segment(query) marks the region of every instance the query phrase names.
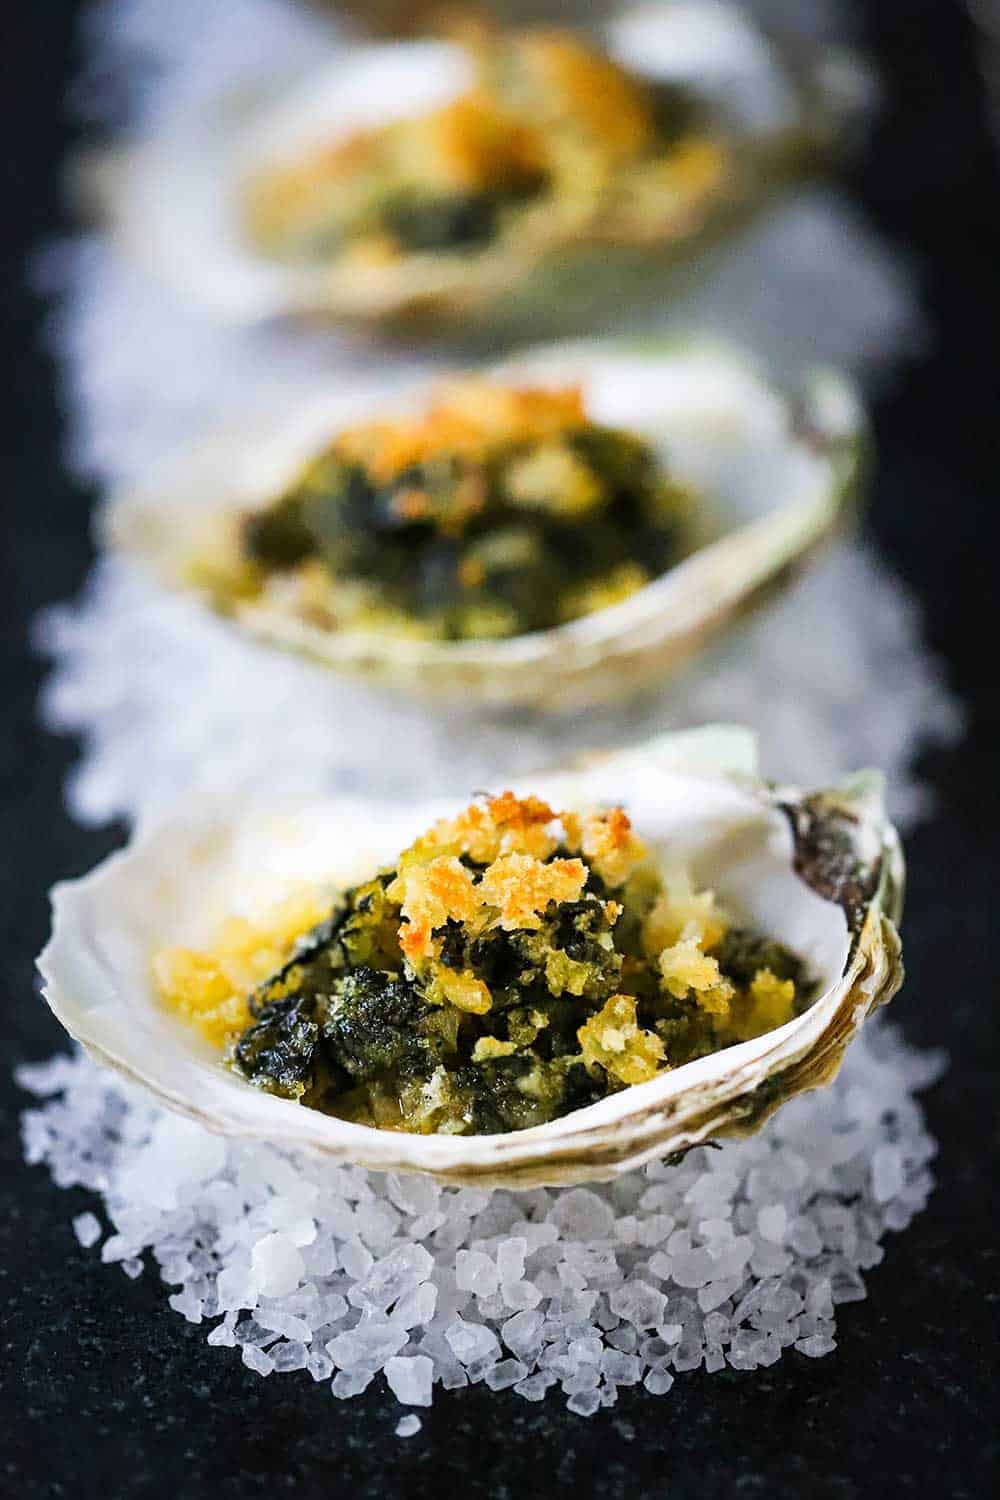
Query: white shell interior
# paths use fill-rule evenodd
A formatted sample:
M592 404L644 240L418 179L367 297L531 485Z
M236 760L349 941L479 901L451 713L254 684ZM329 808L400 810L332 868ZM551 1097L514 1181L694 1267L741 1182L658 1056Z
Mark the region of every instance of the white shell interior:
M218 1054L159 1006L151 983L150 956L165 945L208 943L219 921L229 914L258 915L298 881L349 883L391 860L434 817L449 809L440 804L402 808L340 799L290 810L199 807L149 833L82 881L56 888L54 936L40 963L51 1005L73 1035L177 1106L226 1131L259 1134L273 1140L336 1148L370 1164L448 1172L470 1157L515 1141L521 1154L537 1145L539 1155L566 1135L623 1118L642 1095L665 1101L718 1075L752 1066L825 1009L822 997L789 1026L679 1069L543 1127L508 1137L413 1137L344 1123L259 1092L225 1068ZM787 824L751 782L693 771L654 751L616 756L581 772L534 778L518 790L538 792L559 807L623 801L637 828L659 855L685 861L699 885L711 887L734 914L783 940L807 959L827 995L842 978L848 954L847 926L840 908L819 898L791 870L791 841Z

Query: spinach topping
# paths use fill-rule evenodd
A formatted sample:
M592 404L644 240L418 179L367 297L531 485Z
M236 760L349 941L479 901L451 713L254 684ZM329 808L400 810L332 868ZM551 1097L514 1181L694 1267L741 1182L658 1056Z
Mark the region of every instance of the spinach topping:
M551 628L627 595L672 565L684 550L686 496L664 476L650 447L627 432L585 423L551 440L508 443L480 457L442 451L380 479L364 466L332 450L315 461L295 485L268 508L246 517L241 538L245 556L265 577L319 564L331 582L330 609L334 618L359 607L342 585L361 584L364 595L357 624L405 631L408 621L420 633L448 640L506 636Z

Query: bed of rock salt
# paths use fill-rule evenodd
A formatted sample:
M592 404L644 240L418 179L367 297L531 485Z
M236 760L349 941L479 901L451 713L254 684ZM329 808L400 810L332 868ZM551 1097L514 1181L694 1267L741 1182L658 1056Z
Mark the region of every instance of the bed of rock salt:
M57 1185L89 1188L104 1201L100 1220L89 1210L73 1220L79 1245L130 1276L159 1274L172 1309L206 1330L209 1345L237 1349L246 1367L261 1376L303 1371L344 1400L383 1380L402 1405L427 1407L436 1393L479 1383L535 1402L560 1393L571 1411L586 1416L614 1403L622 1385L664 1396L683 1371L751 1370L773 1364L789 1351L816 1359L836 1349L836 1308L865 1297L864 1272L881 1262L885 1233L904 1229L928 1200L935 1147L914 1094L939 1076L942 1058L908 1048L893 1027L876 1023L855 1043L834 1086L791 1102L753 1140L691 1151L680 1166L654 1163L601 1186L519 1192L443 1187L424 1177L376 1174L262 1144L229 1142L153 1104L144 1094L78 1054L19 1069L19 1082L40 1100L21 1117L26 1157L47 1167ZM415 1434L414 1418L402 1418L397 1435Z
M40 643L58 662L43 699L49 725L82 733L86 750L68 790L72 812L85 820L154 815L202 784L276 789L276 778L288 793L340 789L411 797L493 785L576 754L581 746L621 745L661 731L715 721L740 722L758 730L767 774L814 785L826 784L864 764L885 772L893 816L910 823L924 810L924 792L909 768L916 745L953 740L962 719L936 664L921 644L918 612L905 591L866 551L843 546L777 606L653 696L608 711L567 716L494 716L456 711L435 715L254 644L186 599L151 595L143 580L110 563L100 567L80 607L50 610L40 625ZM281 756L260 756L260 745L280 746Z

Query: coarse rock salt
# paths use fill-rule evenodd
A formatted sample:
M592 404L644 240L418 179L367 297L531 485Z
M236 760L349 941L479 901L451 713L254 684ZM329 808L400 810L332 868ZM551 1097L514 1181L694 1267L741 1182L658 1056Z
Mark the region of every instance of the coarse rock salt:
M84 1248L88 1248L95 1244L101 1235L101 1229L99 1221L95 1215L89 1211L76 1216L73 1220L73 1230L79 1244Z
M298 1285L304 1270L303 1258L293 1240L288 1235L275 1231L256 1242L251 1253L251 1270L260 1293L266 1296L279 1298L294 1290Z
M430 1407L432 1399L433 1363L427 1356L419 1355L412 1357L395 1356L389 1359L384 1367L388 1385L397 1399L404 1404Z
M396 1174L385 1176L252 1142L225 1141L170 1117L144 1093L79 1054L19 1072L19 1081L40 1101L22 1117L26 1155L48 1166L56 1183L99 1191L110 1230L99 1256L132 1274L147 1254L170 1286L168 1305L205 1330L212 1347L237 1348L248 1370L265 1376L302 1372L345 1401L363 1393L380 1374L403 1403L429 1405L435 1386L447 1391L478 1383L533 1403L554 1391L580 1416L615 1403L619 1388L641 1383L649 1395L665 1395L683 1371L768 1368L786 1349L815 1360L836 1350L836 1307L867 1295L862 1272L882 1255L885 1233L918 1212L932 1187L929 1165L935 1150L912 1091L935 1077L933 1060L906 1047L891 1026L878 1024L855 1041L833 1086L790 1103L755 1138L689 1154L679 1166L654 1162L607 1185L517 1193L445 1187ZM149 1183L171 1138L190 1150L184 1165L166 1163L170 1192L150 1192ZM77 1240L97 1253L101 1221L89 1211L72 1220Z

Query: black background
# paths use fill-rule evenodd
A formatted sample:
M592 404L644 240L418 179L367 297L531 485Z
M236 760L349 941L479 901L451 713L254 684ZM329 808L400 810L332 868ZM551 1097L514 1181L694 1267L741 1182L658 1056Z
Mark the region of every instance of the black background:
M838 1353L815 1363L793 1353L765 1373L683 1376L665 1400L627 1389L614 1409L583 1422L551 1399L539 1407L481 1388L438 1398L417 1439L393 1438L399 1407L375 1390L342 1405L304 1374L262 1382L171 1311L151 1275L132 1283L76 1246L69 1217L90 1205L83 1192L58 1192L43 1169L22 1165L9 1063L49 1056L62 1037L33 991L32 959L47 934L46 889L55 878L81 873L120 839L122 830L81 831L66 819L60 789L75 748L38 731L34 703L42 668L27 650L26 626L37 607L76 590L89 566L88 499L60 463L61 426L51 366L39 342L44 310L25 288L25 255L61 225L56 168L72 134L62 97L77 58L74 4L4 0L0 22L0 192L4 218L0 320L6 360L0 419L8 428L2 447L0 786L0 1002L5 1020L0 1090L0 1493L13 1497L335 1495L465 1495L735 1496L983 1496L997 1480L995 1356L998 1262L995 1243L997 945L994 940L1000 871L996 586L1000 473L1000 243L997 178L971 24L960 6L923 0L869 0L858 8L864 37L884 73L888 105L850 185L886 235L916 252L937 339L874 410L879 459L867 527L885 557L915 588L925 606L927 631L971 713L964 745L928 758L924 769L940 794L940 814L909 838L911 880L905 927L909 982L893 1010L912 1041L947 1046L952 1068L926 1101L941 1151L932 1203L868 1277L869 1301L840 1309Z

